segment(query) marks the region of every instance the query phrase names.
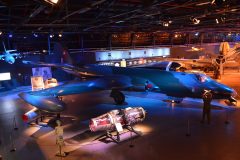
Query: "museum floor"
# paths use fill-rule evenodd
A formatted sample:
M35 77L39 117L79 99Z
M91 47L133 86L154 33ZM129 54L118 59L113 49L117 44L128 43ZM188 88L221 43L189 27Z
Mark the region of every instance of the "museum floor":
M239 150L240 144L240 110L236 107L231 107L223 106L222 102L214 101L213 104L211 124L201 124L202 105L201 100L187 98L180 104L172 104L161 101L166 96L155 93L125 92L127 103L122 106L114 105L112 100L109 96L109 91L92 94L85 94L81 95L67 96L63 99L68 105L67 111L62 115L63 119L65 144L64 150L68 155L61 159L72 160L89 160L93 159L100 160L178 160L180 159L185 160L240 160ZM49 121L49 126L43 123L39 126L29 126L21 120L21 116L32 107L30 106L17 97L18 92L30 90L30 87L21 87L15 90L0 93L0 154L4 160L60 160L61 158L55 156L57 150L53 128L54 122ZM139 123L135 127L136 130L142 131L143 136L137 136L128 132L124 132L121 136L122 141L118 144L102 137L103 133L91 133L88 128L88 120L93 117L97 116L117 108L125 108L130 106L133 107L142 106L147 112L147 117L143 123ZM234 88L240 93L240 86L239 81L240 77L240 73L235 71L231 73L226 72L222 78L222 82ZM18 130L14 130L13 120L15 116ZM10 152L12 148L16 148L16 152ZM229 124L224 123L229 120ZM190 133L190 137L185 135Z

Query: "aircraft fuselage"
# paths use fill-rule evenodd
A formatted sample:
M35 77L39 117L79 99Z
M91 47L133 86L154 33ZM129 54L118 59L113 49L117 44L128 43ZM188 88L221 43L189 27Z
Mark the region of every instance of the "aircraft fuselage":
M154 86L159 88L159 92L163 93L169 96L178 97L184 97L201 98L204 90L211 90L214 94L214 98L228 98L236 92L231 88L227 86L217 82L209 77L205 75L201 74L187 73L182 72L166 71L157 70L153 69L135 68L112 67L108 66L88 66L88 69L92 70L96 72L105 76L108 75L122 75L130 77L132 84L136 86L145 84L146 80L150 81Z

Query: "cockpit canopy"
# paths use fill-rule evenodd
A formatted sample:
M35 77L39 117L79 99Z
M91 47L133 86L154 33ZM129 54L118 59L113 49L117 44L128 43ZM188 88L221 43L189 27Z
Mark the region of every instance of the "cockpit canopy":
M162 70L167 71L175 71L182 66L181 65L181 64L177 62L167 61L161 61L163 62L158 62L146 65L144 68L149 68Z
M194 74L196 78L199 82L203 83L207 82L211 80L211 78L203 74L202 74L196 73L198 74Z

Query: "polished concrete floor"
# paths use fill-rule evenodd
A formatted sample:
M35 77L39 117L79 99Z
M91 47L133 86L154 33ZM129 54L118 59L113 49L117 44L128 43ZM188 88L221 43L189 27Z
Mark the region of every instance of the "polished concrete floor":
M109 160L139 160L143 159L156 160L177 160L181 159L188 160L201 160L205 159L210 160L240 160L239 150L240 144L240 112L238 107L229 107L218 101L213 101L212 117L211 124L201 124L202 105L201 100L187 98L180 104L172 104L161 101L165 96L160 94L154 93L125 92L126 96L126 103L122 106L114 105L112 99L108 96L110 92L106 91L93 94L85 94L81 95L67 96L63 99L68 105L66 112L62 115L64 130L65 145L64 150L68 155L61 159L74 160L88 160L92 159ZM27 111L32 108L16 96L20 92L30 90L30 87L22 87L15 90L0 93L0 154L4 159L15 160L60 160L60 157L56 157L57 147L55 143L54 127L54 123L51 119L48 126L44 123L39 126L34 125L30 126L26 124L21 120L21 116ZM89 131L88 127L89 119L114 109L119 108L125 108L130 106L134 107L141 106L147 111L147 117L144 122L134 126L136 130L142 131L143 135L140 137L125 131L121 136L122 141L118 144L104 138L102 132L93 133ZM222 78L221 82L233 87L240 93L240 87L239 83L240 73L235 72L233 73L226 73ZM14 130L14 116L16 120L18 130ZM13 148L17 148L15 152L10 152ZM190 137L185 135L190 133Z

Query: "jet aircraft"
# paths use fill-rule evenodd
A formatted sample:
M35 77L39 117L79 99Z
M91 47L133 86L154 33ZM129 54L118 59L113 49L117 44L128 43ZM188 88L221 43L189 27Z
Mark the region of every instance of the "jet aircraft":
M112 97L117 104L121 104L125 102L125 97L122 91L137 88L135 87L143 86L147 80L152 85L151 91L166 94L170 98L179 102L186 97L197 98L201 98L204 90L211 90L215 99L226 99L233 103L236 102L235 97L237 94L234 89L217 82L206 75L200 74L189 73L169 71L163 71L154 69L138 68L129 68L108 66L92 65L87 65L82 68L75 67L71 65L61 64L50 64L26 61L22 62L26 64L47 66L60 68L69 73L79 76L92 77L84 81L76 81L67 83L59 86L38 91L33 91L25 93L20 93L19 95L23 100L39 109L44 111L58 113L64 111L65 105L58 97L60 96L90 92L94 92L104 90L111 90L110 96Z
M189 59L169 58L155 58L154 60L159 62L156 63L140 65L141 68L141 66L148 67L153 67L157 68L161 67L165 62L166 65L167 61L169 63L168 67L171 67L168 69L172 69L172 67L176 68L176 63L177 63L181 66L177 66L177 68L180 68L180 71L185 70L200 69L205 72L212 70L214 71L216 68L225 67L236 67L238 68L240 61L240 44L237 43L233 48L228 49L228 51L224 53L224 54L220 52L219 54L211 54L211 58L197 59Z
M21 54L19 53L12 53L10 52L15 52L18 50L6 50L5 45L3 42L4 51L2 55L0 55L0 60L5 60L7 63L12 64L15 62L15 58L20 58L21 56Z
M15 63L15 59L20 58L21 58L26 55L31 54L40 54L40 52L39 51L35 51L27 52L16 53L18 51L16 50L6 50L5 44L3 43L2 42L4 49L4 50L2 54L0 56L0 60L3 60L8 63L11 64ZM11 52L15 52L15 53L11 53Z

